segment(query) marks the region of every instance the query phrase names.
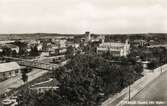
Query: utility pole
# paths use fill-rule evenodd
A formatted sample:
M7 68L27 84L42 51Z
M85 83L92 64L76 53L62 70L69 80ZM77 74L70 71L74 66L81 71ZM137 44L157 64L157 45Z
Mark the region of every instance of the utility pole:
M130 100L130 95L131 97L130 92L130 87L131 87L129 83L129 102Z

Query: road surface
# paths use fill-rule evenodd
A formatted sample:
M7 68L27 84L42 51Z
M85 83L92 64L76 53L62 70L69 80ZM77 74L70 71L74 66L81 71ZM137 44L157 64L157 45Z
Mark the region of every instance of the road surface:
M167 106L167 71L162 74L160 76L147 86L140 92L135 96L132 98L131 103L130 101L128 105L126 104L125 106Z
M18 77L11 78L2 82L0 82L0 95L4 93L7 89L14 88L16 88L22 85L23 83L22 79L21 81L21 76L16 76ZM29 75L28 80L29 81L30 81L39 77L40 76L41 76L48 71L44 70L34 69L32 72L28 73L28 77Z
M18 77L14 77L9 79L2 82L0 82L0 95L4 94L7 90L8 89L12 90L9 88L17 88L22 85L24 84L22 80L21 81L21 76L16 76ZM28 81L31 81L39 77L48 72L49 71L37 69L33 69L29 74L28 72ZM2 103L1 103L3 99L4 98L0 98L0 106L2 106Z

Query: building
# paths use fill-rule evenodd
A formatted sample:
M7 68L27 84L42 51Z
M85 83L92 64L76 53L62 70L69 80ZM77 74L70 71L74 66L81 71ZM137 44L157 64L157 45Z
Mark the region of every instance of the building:
M38 93L45 93L47 91L52 90L56 90L60 87L58 87L59 83L56 79L49 78L51 79L46 80L48 81L44 81L37 83L36 83L30 86L29 89L32 91L36 91Z
M38 87L34 88L36 87L32 88L29 88L30 90L35 91L38 93L46 93L44 92L52 90L56 90L60 87L54 86L53 87L51 86L47 87Z
M50 55L53 55L51 56L55 55L54 56L57 55L65 54L67 50L67 41L63 39L64 40L59 39L61 40L56 40L53 42L52 43L49 48L50 48L49 51Z
M94 42L104 42L105 36L104 35L100 35L92 34L91 36L91 40L89 41Z
M50 55L49 52L45 51L42 51L40 55L42 57L46 57Z
M66 47L66 40L59 40L59 48L63 48Z
M16 53L19 53L19 47L15 45L11 44L6 44L5 47L6 47L12 50L12 51L16 51Z
M76 43L68 41L67 43L67 47L71 47L70 46L74 48L79 48L80 46L80 44L78 43Z
M90 32L85 32L86 40L87 42L91 40L91 36Z
M146 69L148 68L148 64L151 62L148 61L142 61L143 68Z
M109 42L102 42L99 46L98 48L97 46L97 53L99 54L104 53L109 51L113 56L127 56L130 52L130 45L128 40L127 39L125 43L121 43Z
M2 40L1 42L0 40L0 44L6 44L16 42L13 40Z
M133 46L139 47L143 47L148 44L147 43L145 40L144 40L134 40L133 42Z
M12 77L19 75L21 73L20 69L21 71L21 67L15 62L9 62L7 63L1 63L0 66L0 80L4 80L9 78Z
M6 48L7 48L11 50L12 51L16 51L14 52L19 53L19 47L15 45L11 44L0 44L0 52L3 52L5 47Z
M38 52L39 51L42 51L43 45L42 44L38 44L37 47Z

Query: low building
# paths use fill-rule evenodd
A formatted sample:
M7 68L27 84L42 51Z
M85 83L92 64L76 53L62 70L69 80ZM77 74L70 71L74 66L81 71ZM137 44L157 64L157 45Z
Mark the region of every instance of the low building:
M19 47L15 45L11 44L6 44L5 47L6 47L12 50L12 51L16 51L16 53L19 53Z
M139 47L143 47L147 45L148 43L147 44L146 40L134 40L133 42L133 46Z
M33 87L35 88L30 88L30 90L35 91L38 93L45 93L47 91L52 90L56 90L60 87L54 86L55 87L50 86L48 87L35 87L37 88Z
M67 48L65 47L59 49L59 54L65 54L67 52Z
M20 72L21 68L16 62L9 62L7 63L1 63L0 66L0 80L4 80L9 78L12 77L19 75L20 75L21 71Z
M65 47L63 48L56 48L49 52L51 56L63 55L66 54L67 50L67 48Z
M49 56L49 52L45 51L42 51L40 55L41 57L45 57Z
M66 40L60 40L59 43L59 47L62 48L66 47Z
M142 61L143 68L146 69L148 68L148 64L151 62L148 61Z
M39 51L42 51L43 45L42 44L38 44L37 47L38 52Z
M38 83L36 83L30 86L29 89L32 91L36 91L38 93L45 93L47 91L52 90L56 90L60 87L58 87L59 83L56 79L53 79L51 78L46 81L42 81Z
M121 43L109 42L102 42L97 48L97 53L99 54L104 53L109 51L113 56L127 56L130 52L130 45L128 41L127 39L125 43Z
M76 43L68 41L66 47L70 47L70 46L74 48L79 48L80 47L80 43Z
M4 44L16 42L13 40L2 40L1 42L0 40L0 44Z
M7 48L11 50L12 51L16 51L14 52L19 53L19 47L13 44L0 44L0 52L3 52L5 47L6 48Z

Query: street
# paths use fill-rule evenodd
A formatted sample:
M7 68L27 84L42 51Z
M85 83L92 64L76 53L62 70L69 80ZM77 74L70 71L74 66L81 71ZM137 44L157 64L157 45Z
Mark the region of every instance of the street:
M167 72L164 72L164 73L160 75L160 76L147 86L140 92L135 96L132 98L131 103L133 104L128 104L128 105L126 104L125 106L167 106ZM135 102L138 102L136 105ZM132 103L133 101L134 103L134 104Z
M21 81L21 76L16 76L18 77L11 78L2 82L0 82L0 95L4 94L7 90L11 90L13 88L17 88L23 84L24 84L22 80ZM41 76L47 72L49 71L37 69L33 69L29 74L28 72L28 81L31 81ZM0 106L2 106L1 101L4 99L0 98Z
M23 83L22 79L21 81L21 76L16 77L12 78L11 78L2 82L0 82L0 95L4 93L7 89L14 88L16 88L22 85ZM37 78L47 72L47 71L44 70L34 69L32 72L28 73L28 81L32 81L32 80Z

